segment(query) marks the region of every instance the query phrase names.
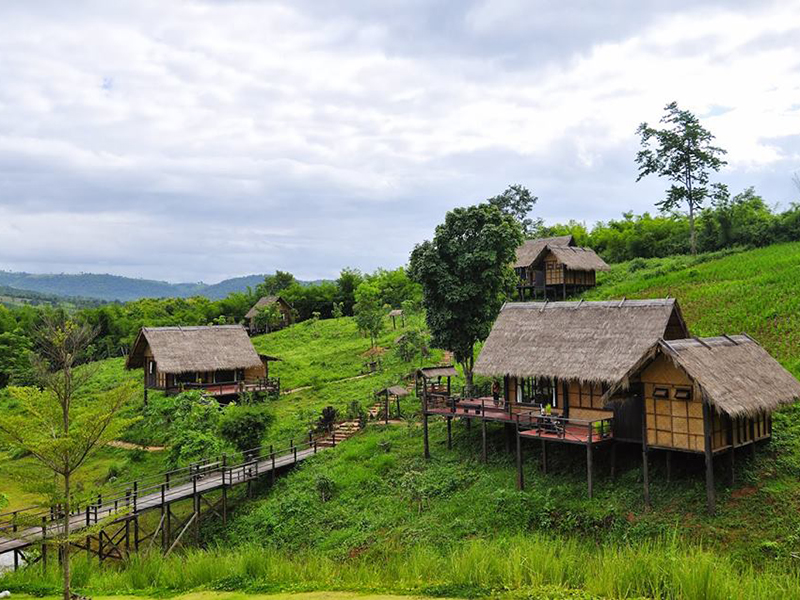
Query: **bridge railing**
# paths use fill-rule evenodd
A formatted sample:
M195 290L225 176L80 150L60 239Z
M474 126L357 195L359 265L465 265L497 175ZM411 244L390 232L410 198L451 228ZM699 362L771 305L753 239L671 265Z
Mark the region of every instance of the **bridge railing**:
M209 457L180 468L113 485L91 500L82 504L75 502L70 512L72 526L77 529L97 524L106 519L121 519L137 512L196 494L199 486L201 491L236 485L257 478L269 471L296 463L299 453L317 452L321 439L328 439L328 445L336 445L336 433L310 434L301 441L261 446L237 453ZM11 538L37 542L61 533L64 515L62 507L58 505L43 509L39 507L29 507L0 514L0 538Z

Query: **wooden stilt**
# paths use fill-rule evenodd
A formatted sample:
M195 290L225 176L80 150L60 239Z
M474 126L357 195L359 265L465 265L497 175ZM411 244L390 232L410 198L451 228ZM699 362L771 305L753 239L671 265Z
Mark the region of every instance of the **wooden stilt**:
M715 514L715 497L714 476L713 461L712 434L713 414L705 399L703 403L705 449L704 449L706 472L707 507L709 514Z
M139 525L138 514L139 513L135 514L133 519L134 539L134 548L137 553L139 550Z
M542 465L543 474L547 474L548 467L547 452L547 443L543 437L541 441Z
M424 453L424 459L430 459L429 441L428 420L428 415L423 413L423 431Z
M521 437L517 429L516 436L516 449L517 471L517 490L524 490L523 460L522 445Z
M200 536L200 531L199 527L200 523L200 494L195 494L194 498L195 504L193 520L194 518L194 532L195 544L199 546ZM250 483L248 480L248 488Z
M735 484L735 450L732 445L728 453L728 482L730 487L733 487Z
M666 451L665 461L666 467L666 478L668 483L671 482L672 476L672 451Z
M222 516L223 526L227 525L228 510L227 509L227 487L223 487L221 491Z
M471 418L467 418L466 421L466 428L468 432L471 431L472 421L472 419Z
M591 429L590 432L590 439L586 446L587 475L587 479L588 497L591 499L593 496L593 444L591 440Z
M452 448L452 420L451 416L446 418L447 440L447 448L450 449Z
M610 461L610 475L612 480L616 480L616 473L617 451L617 445L616 441L612 441L610 450L611 454Z
M487 425L485 419L482 419L481 422L482 444L482 460L485 464L488 460L487 453Z

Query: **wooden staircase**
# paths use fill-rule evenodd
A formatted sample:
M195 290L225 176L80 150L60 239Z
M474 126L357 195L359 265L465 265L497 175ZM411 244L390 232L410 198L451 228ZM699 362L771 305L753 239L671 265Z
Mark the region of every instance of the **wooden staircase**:
M360 431L361 429L360 425L358 421L346 421L335 424L332 433L318 440L317 445L320 447L332 447L348 439Z

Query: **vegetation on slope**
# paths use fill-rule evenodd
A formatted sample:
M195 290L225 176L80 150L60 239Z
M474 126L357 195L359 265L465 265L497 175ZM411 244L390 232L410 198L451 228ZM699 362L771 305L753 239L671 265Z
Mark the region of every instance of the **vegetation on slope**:
M609 273L600 275L598 287L584 295L588 299L648 298L669 296L677 298L693 335L706 336L746 332L758 341L789 370L800 378L800 243L788 243L747 251L729 251L692 257L682 256L659 259L638 259L614 265Z

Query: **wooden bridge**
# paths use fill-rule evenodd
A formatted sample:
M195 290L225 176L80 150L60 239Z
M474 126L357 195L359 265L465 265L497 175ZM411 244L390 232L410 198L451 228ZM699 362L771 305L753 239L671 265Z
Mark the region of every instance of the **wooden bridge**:
M358 431L359 425L353 422L338 423L331 433L317 439L312 436L300 443L291 442L282 447L264 446L244 452L238 462L231 464L228 456L213 457L180 469L158 474L115 487L84 506L77 506L69 513L70 545L98 556L100 561L110 558L122 559L145 542L152 548L157 542L167 555L182 542L187 531L192 527L195 539L199 541L199 529L203 504L226 524L228 516L228 490L246 484L249 495L251 483L265 477L273 481L276 475L323 450L334 447ZM20 565L41 562L46 569L48 557L48 541L63 537L65 515L58 506L45 511L31 508L0 514L0 556L9 567L12 563L4 556L13 553L13 565L16 570ZM142 513L159 510L160 516L157 526L148 533L144 531L140 519ZM173 504L191 499L191 511L177 516ZM42 549L38 556L33 556L30 551L37 548ZM209 499L212 492L219 492L218 497Z

